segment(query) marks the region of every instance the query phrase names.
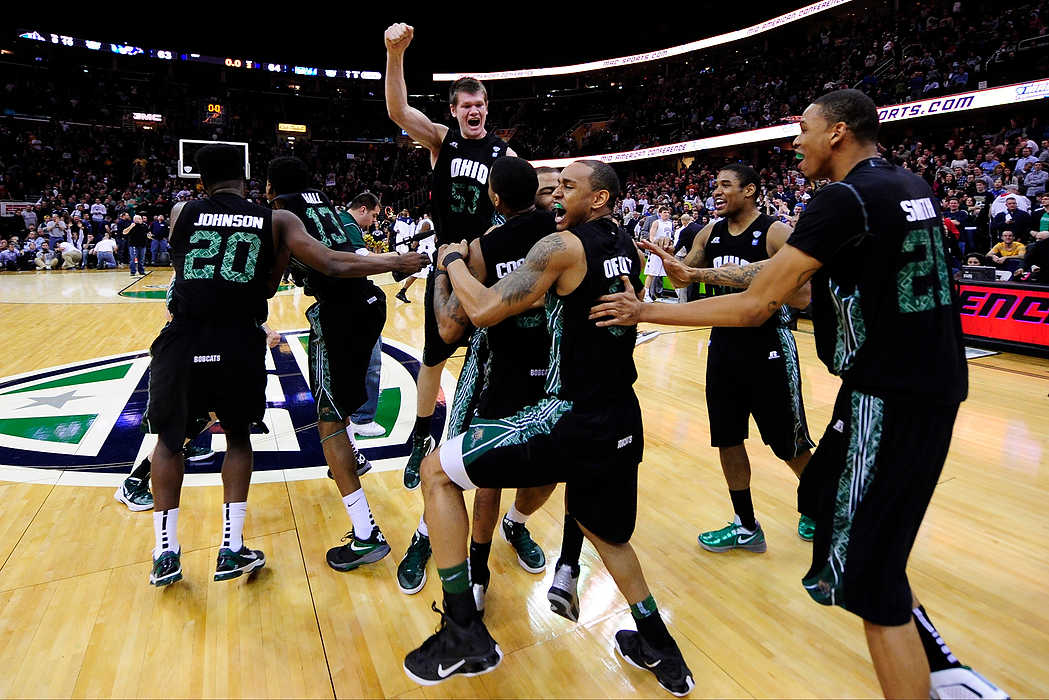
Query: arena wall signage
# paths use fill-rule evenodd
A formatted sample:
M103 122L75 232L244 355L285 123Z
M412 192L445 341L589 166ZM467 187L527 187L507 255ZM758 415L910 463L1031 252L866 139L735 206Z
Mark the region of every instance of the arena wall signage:
M573 74L631 65L668 58L751 37L778 28L821 12L847 3L852 0L823 0L757 24L734 31L677 46L651 52L566 66L491 72L433 73L433 80L437 82L453 81L461 77L468 76L487 81Z
M86 40L66 35L34 31L23 31L18 33L18 38L48 43L69 48L78 48L127 56L142 56L167 61L205 62L227 68L285 73L302 76L319 76L323 74L325 77L370 80L382 80L381 72L340 69L324 69L313 67L258 61L241 57L220 57L204 55L196 53L184 53L167 49L152 49L123 44Z
M1032 81L879 108L879 118L882 123L886 123L999 106L1034 100L1049 98L1049 78ZM564 167L574 161L582 158L595 159L610 163L624 162L669 156L745 144L794 138L801 130L797 123L789 123L749 131L733 133L631 151L567 158L536 160L531 161L534 166Z

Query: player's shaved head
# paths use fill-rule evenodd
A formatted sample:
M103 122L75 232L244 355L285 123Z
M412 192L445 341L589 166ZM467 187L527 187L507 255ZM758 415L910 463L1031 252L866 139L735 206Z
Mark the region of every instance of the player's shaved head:
M589 180L592 191L605 190L609 193L608 205L610 209L621 192L621 184L618 175L610 165L602 161L596 160L581 160L576 162L590 168Z
M538 187L538 177L534 168L528 161L517 157L505 156L495 160L491 168L490 178L489 182L492 190L509 210L516 212L526 209L535 203L535 198Z
M278 196L283 194L300 192L312 188L312 178L307 166L301 159L292 156L277 157L269 162L267 170L267 179L273 194Z
M876 143L879 128L878 111L872 99L860 90L852 89L844 89L828 93L814 100L813 104L819 106L828 125L843 122L860 143Z
M235 146L224 144L210 144L199 149L195 156L195 163L205 188L209 188L219 183L230 181L243 181L245 177L243 155L243 151Z

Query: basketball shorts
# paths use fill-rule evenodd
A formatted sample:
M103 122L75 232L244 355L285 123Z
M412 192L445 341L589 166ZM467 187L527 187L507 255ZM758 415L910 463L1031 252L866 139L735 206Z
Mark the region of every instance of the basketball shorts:
M602 406L583 410L575 409L570 401L549 397L505 419L473 418L466 431L448 440L440 449L441 464L447 475L464 490L476 488L517 488L566 483L566 511L587 529L608 542L625 544L632 535L636 521L638 468L643 452L643 431L640 408L635 395L630 395L605 402Z
M742 444L749 436L749 417L753 415L763 440L781 460L791 460L814 446L808 432L801 388L801 378L795 341L790 329L781 327L772 329L728 329L732 331L742 330L746 333L728 335L714 331L708 346L706 377L706 397L712 447L730 447Z
M800 512L816 520L812 565L802 583L816 603L840 606L875 625L894 626L910 622L913 598L906 574L907 559L947 457L958 405L932 405L913 400L885 399L841 387L829 425L801 479L798 493Z
M463 340L451 344L445 343L440 335L439 328L434 309L435 284L436 272L429 275L426 279L424 302L424 341L423 364L428 367L432 367L443 364L459 348L468 343L469 333L463 335Z
M385 324L386 314L385 296L379 289L363 298L346 301L320 301L309 307L305 313L310 325L308 345L309 383L316 406L318 421L343 422L367 401L366 379L372 352Z
M207 323L176 319L165 326L151 346L149 394L144 420L146 432L155 433L173 453L181 453L185 437L195 435L191 427L195 420L213 411L227 433L248 432L253 424L262 421L266 406L265 333L256 325L229 326L225 322Z

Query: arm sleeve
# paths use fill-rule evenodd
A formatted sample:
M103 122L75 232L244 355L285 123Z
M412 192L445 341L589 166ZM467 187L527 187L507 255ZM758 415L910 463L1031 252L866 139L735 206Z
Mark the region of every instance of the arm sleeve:
M811 199L788 240L788 244L815 258L825 265L831 262L844 247L855 242L868 233L864 206L857 191L845 183L831 183L819 191Z

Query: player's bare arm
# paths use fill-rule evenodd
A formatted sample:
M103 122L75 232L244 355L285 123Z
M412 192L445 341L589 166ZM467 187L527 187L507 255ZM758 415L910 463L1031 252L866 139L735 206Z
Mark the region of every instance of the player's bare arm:
M308 234L300 220L293 213L276 209L273 213L273 222L274 228L289 253L311 268L327 276L334 277L363 277L374 274L394 271L413 274L429 263L426 256L416 253L394 256L380 256L376 255L362 256L354 253L333 251L314 239Z
M590 318L596 321L598 326L623 325L635 325L639 322L692 326L758 326L768 320L776 310L790 299L805 285L822 265L817 259L788 244L782 247L775 257L769 260L762 273L757 275L750 286L740 293L715 297L677 305L655 304L643 304L631 293L622 292L601 297L591 311Z
M461 339L470 324L470 320L460 303L455 293L447 274L438 274L435 281L434 307L441 339L446 343L451 344ZM475 239L470 245L467 263L471 273L477 280L483 282L486 276L486 268L481 250L480 239Z
M386 29L384 36L387 52L387 63L385 79L385 96L388 115L396 124L407 132L409 136L427 148L431 154L431 166L435 162L443 141L448 131L448 127L431 121L424 113L408 104L403 64L404 54L414 35L414 28L404 23L395 23Z
M641 241L638 246L648 252L660 255L663 260L666 276L670 278L675 288L682 288L696 282L707 281L700 278L700 274L709 270L705 252L705 248L713 224L707 224L696 237L690 250L683 261L679 259L664 248L650 241Z
M472 276L464 260L453 261L447 268L453 287L460 302L472 322L479 327L490 326L530 308L547 293L569 269L583 261L582 243L573 235L569 236L562 232L548 235L536 243L529 252L523 265L491 287L485 287ZM451 252L468 253L465 243L447 246L440 262Z

